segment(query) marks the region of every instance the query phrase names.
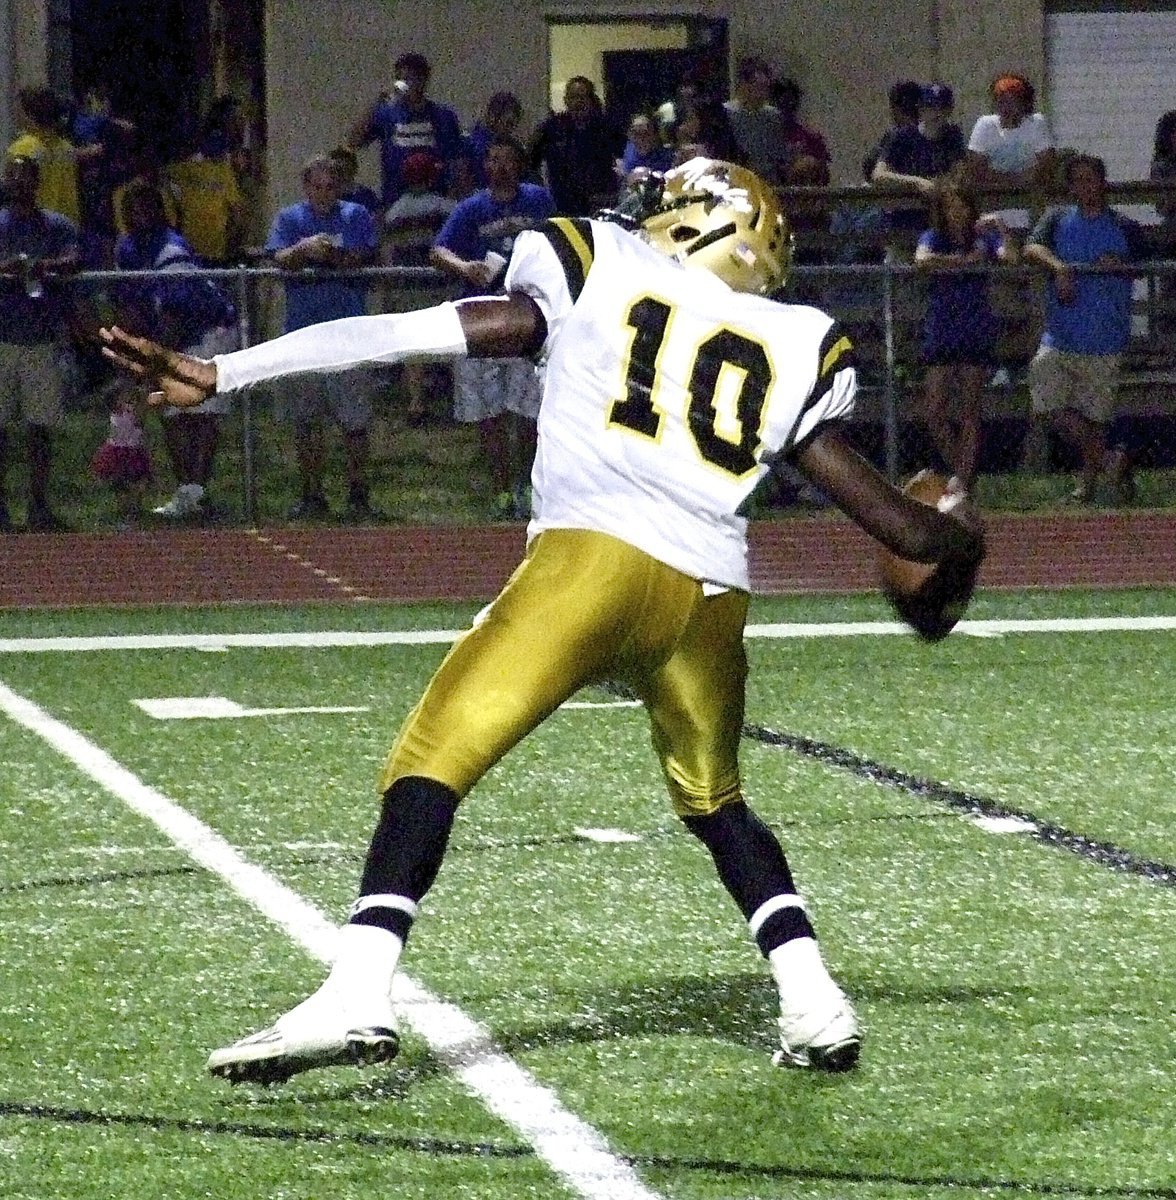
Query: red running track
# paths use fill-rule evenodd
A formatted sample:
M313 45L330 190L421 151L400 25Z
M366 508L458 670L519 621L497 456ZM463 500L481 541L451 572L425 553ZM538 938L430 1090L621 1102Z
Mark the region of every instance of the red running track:
M473 527L379 526L365 528L171 529L110 533L0 535L0 608L17 609L110 605L176 605L366 601L485 600L496 593L522 555L525 531L520 524ZM981 588L1176 586L1176 512L1136 512L996 516L988 519L989 554L978 581ZM797 519L753 523L750 536L753 591L764 594L865 591L875 587L874 548L857 527L841 519Z

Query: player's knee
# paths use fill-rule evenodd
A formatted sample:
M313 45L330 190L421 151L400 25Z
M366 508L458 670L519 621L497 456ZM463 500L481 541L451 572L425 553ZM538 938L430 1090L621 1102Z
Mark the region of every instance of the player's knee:
M726 806L743 798L738 780L718 786L692 786L671 778L668 785L675 814L681 819L704 817L710 816Z

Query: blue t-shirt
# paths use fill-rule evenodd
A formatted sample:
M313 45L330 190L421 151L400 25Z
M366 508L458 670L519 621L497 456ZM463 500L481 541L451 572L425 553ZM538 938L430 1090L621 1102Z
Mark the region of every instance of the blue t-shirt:
M118 286L117 295L120 301L133 307L145 327L135 331L158 340L165 331L173 335L176 349L196 344L211 329L232 325L236 319L236 309L226 293L214 280L192 276L201 264L181 234L169 227L149 233L127 233L118 238L115 248L115 266L122 271L166 271L166 276L148 280L130 280Z
M649 153L642 154L638 152L632 140L626 142L621 161L623 174L627 176L634 169L641 168L660 173L667 171L672 167L674 158L674 149L664 145L656 145Z
M374 250L377 245L376 225L372 214L360 204L340 200L326 216L317 214L306 200L280 210L275 218L264 248L271 253L292 247L304 238L324 233L338 239L339 246L346 250ZM286 281L286 303L285 332L291 331L324 321L362 315L366 312L367 285L361 280L340 278L302 281L292 277Z
M1060 304L1052 277L1047 288L1045 333L1041 344L1066 352L1095 355L1121 354L1129 341L1131 329L1132 280L1126 276L1075 274L1076 296L1070 304ZM1030 242L1044 245L1064 262L1078 265L1095 263L1102 255L1113 255L1126 262L1131 256L1127 232L1121 218L1109 208L1095 217L1083 216L1076 205L1045 214L1032 231Z
M367 141L379 139L381 148L382 188L384 205L390 205L404 190L401 172L402 163L411 154L422 151L429 151L445 164L465 153L465 147L456 113L449 107L430 100L418 109L410 109L402 98L384 100L374 110L368 132Z
M62 328L70 284L51 280L44 281L42 297L28 297L23 280L0 277L0 341L15 344L33 345L54 341ZM34 259L59 258L78 250L78 230L65 215L39 208L30 217L21 217L6 207L0 209L0 259L7 259L23 253Z
M997 333L995 317L990 303L988 278L980 272L943 270L930 272L928 280L926 314L924 324L923 351L925 357L933 361L954 354L971 358L984 358L991 352ZM962 249L932 229L927 229L919 238L918 246L937 254L958 253ZM1001 237L995 230L985 230L977 234L970 249L980 249L987 260L995 261L999 255Z
M522 219L529 228L555 215L555 203L549 191L543 186L523 182L512 200L503 202L494 199L488 188L479 191L459 202L447 219L434 243L466 260L483 259L488 251L494 251L509 259L519 227L515 219ZM466 295L479 294L475 289L468 289Z

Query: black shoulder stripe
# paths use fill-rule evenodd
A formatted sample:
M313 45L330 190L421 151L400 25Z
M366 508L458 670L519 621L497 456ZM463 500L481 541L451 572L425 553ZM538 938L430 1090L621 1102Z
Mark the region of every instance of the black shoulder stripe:
M823 338L818 353L818 366L816 380L801 413L806 413L818 404L831 389L836 375L841 371L856 365L856 357L852 341L838 323L834 322Z
M579 299L594 258L594 241L590 221L582 218L566 218L558 217L545 221L538 230L547 237L560 262L566 278L573 303Z

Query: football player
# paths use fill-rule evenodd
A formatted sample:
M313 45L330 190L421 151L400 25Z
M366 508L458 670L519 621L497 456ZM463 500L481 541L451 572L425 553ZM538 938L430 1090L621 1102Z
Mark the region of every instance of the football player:
M850 1002L827 970L779 841L743 797L738 761L747 668L742 636L749 602L745 507L777 463L791 462L882 544L906 558L949 566L978 561L984 540L965 502L948 514L903 495L850 447L841 429L854 407L855 375L851 342L827 314L766 298L784 281L790 262L790 232L774 195L753 173L731 164L697 159L641 182L611 219L555 219L516 238L502 297L448 303L420 312L331 321L205 363L112 329L102 331L109 357L157 387L157 402L181 405L292 372L458 355L535 356L545 370L526 557L496 599L453 646L395 740L381 777L382 807L353 907L328 978L316 992L265 1030L212 1053L208 1069L232 1081L278 1082L310 1067L391 1060L399 1048L389 990L418 907L439 871L458 804L493 764L583 685L606 678L627 685L643 702L675 812L706 848L770 967L780 994L778 1063L829 1071L847 1070L857 1062L863 1034Z

